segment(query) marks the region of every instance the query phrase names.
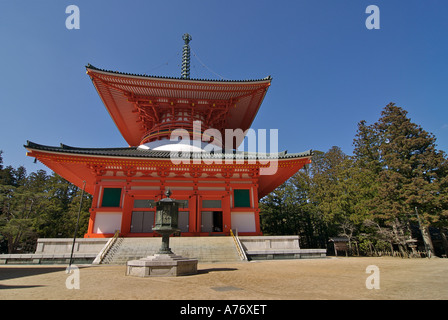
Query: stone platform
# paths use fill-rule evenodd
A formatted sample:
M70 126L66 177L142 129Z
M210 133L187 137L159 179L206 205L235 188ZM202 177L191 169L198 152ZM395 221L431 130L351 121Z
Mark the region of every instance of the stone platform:
M326 249L301 249L299 243L299 236L241 236L239 239L249 260L262 260L285 259L299 259L322 258L326 258Z
M70 260L71 250L73 243L73 238L38 238L35 253L17 254L0 254L0 264L68 264ZM91 264L111 238L97 238L93 239L77 238L75 243L73 255L73 264Z
M153 256L149 256L141 259L128 261L126 265L126 275L141 277L171 277L195 274L197 273L197 268L198 260L186 258L173 254L154 254Z

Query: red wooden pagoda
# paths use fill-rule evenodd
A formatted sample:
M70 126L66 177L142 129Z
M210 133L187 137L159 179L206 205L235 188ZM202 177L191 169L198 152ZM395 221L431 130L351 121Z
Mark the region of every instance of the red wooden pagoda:
M81 188L86 181L86 191L93 195L89 226L85 237L111 237L118 229L121 236L156 236L153 230L155 209L153 204L162 198L166 189L170 188L173 198L184 201L184 206L180 209L179 226L183 236L193 236L229 234L231 229L237 229L240 235L261 235L259 220L258 201L295 173L305 164L310 163L311 151L295 154L280 153L264 154L235 151L245 137L237 136L235 141L230 142L232 149L215 149L211 152L204 152L204 137L212 129L219 133L206 140L211 145L222 146L226 129L247 131L251 125L271 82L271 77L258 80L231 81L189 79L189 42L192 38L184 34L185 41L182 78L172 78L137 75L103 70L87 65L87 72L110 115L129 146L117 148L79 148L62 145L58 147L40 145L32 142L26 143L27 155L36 158L50 169ZM200 143L186 144L172 139L172 133L180 129L193 140L202 137ZM261 172L275 162L275 169L269 175ZM197 128L194 124L200 124L200 132L196 132ZM178 158L174 161L173 152Z

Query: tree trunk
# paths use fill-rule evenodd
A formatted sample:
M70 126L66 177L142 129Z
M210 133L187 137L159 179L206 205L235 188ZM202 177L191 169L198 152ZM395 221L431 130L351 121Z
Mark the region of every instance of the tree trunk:
M432 240L430 235L429 228L428 226L422 228L422 234L423 240L426 246L427 246L427 250L429 251L428 255L429 254L428 258L434 257L435 256L435 252Z
M398 246L399 251L402 257L407 257L407 254L405 245L403 245L403 231L401 228L400 223L397 218L395 221L392 225L392 228L394 239Z
M442 239L442 244L445 252L445 256L448 257L448 242L447 237L445 232L446 231L441 228L440 231Z
M14 252L13 237L10 235L6 235L8 236L4 236L7 238L8 250L8 254L13 254Z

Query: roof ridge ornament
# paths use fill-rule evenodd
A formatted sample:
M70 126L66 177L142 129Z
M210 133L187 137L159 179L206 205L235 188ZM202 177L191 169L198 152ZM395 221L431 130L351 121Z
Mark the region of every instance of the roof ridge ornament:
M182 67L181 78L186 79L190 79L190 48L189 43L192 39L191 34L190 36L187 32L181 37L184 41L183 51L182 58Z

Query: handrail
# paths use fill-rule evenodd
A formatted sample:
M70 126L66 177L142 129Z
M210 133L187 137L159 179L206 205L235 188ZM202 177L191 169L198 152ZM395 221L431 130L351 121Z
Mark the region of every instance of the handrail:
M234 241L239 255L241 259L241 260L246 261L248 260L243 248L237 236L235 236L232 230L233 229L230 229L230 233Z
M98 262L96 258L95 261L97 261L97 264L101 264L103 260L109 251L115 243L119 235L119 230L116 230L116 231L113 237L111 238L103 249L101 253L100 251Z

